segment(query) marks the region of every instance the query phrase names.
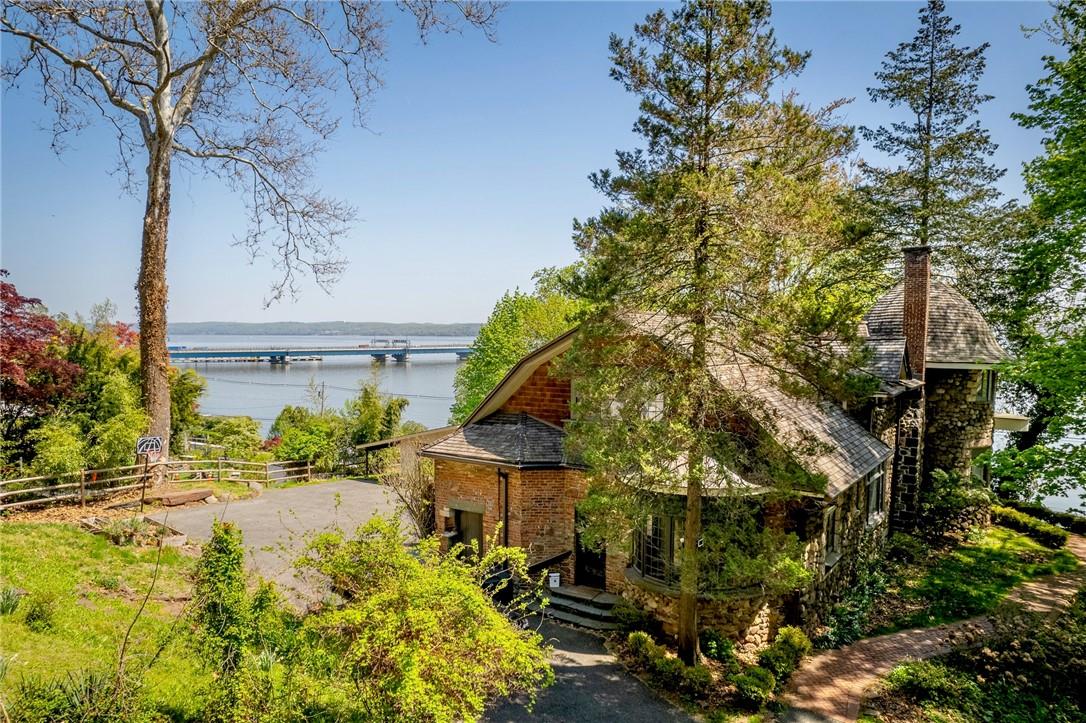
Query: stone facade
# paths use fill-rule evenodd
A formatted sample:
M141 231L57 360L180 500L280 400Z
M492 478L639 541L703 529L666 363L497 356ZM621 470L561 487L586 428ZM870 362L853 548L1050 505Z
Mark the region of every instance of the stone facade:
M569 380L560 378L552 374L553 363L548 362L543 364L519 387L502 407L500 411L516 413L524 412L539 419L562 427L569 417L571 385Z
M896 430L893 481L891 496L892 525L894 529L910 530L915 527L919 510L919 498L923 477L924 432L925 426L925 403L921 392L899 402L900 410Z
M980 370L940 369L929 369L926 382L926 429L924 455L925 480L936 469L957 471L964 475L970 475L975 451L992 447L993 429L993 410L990 402L975 400L984 373Z

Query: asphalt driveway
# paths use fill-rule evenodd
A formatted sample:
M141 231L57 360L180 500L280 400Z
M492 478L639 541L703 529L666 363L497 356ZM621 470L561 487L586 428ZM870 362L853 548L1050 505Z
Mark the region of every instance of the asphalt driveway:
M241 529L248 554L249 569L274 582L296 603L303 607L309 602L319 600L324 594L322 586L309 583L296 575L292 563L304 547L307 535L339 526L349 534L376 514L387 515L395 514L396 498L388 489L373 482L354 480L337 481L283 489L267 489L257 498L192 507L159 513L151 516L186 534L192 541L205 542L210 536L212 521L220 519L232 522Z
M691 717L657 696L624 669L604 647L602 639L588 632L545 621L540 631L554 647L551 661L556 677L554 684L539 695L532 711L527 711L522 700L506 701L486 713L485 720L491 723L518 723L522 721L596 723L652 723L664 721L693 721Z

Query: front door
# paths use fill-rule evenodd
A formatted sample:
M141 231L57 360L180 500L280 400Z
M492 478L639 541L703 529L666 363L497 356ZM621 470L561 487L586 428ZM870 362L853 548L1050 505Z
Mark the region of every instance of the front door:
M575 516L575 557L574 584L603 589L605 584L606 551L589 549L582 544L580 533L580 517L578 512Z
M465 546L464 555L471 554L473 540L477 545L477 550L480 555L483 551L483 514L458 509L454 511L455 516L454 520L457 534L451 542L456 543L461 543Z

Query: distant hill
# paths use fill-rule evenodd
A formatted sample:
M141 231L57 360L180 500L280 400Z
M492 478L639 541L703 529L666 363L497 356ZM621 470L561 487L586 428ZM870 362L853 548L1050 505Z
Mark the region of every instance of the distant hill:
M325 322L269 322L257 323L209 321L205 322L178 322L167 325L170 335L313 335L338 336L431 336L475 337L481 327L481 323L408 323L331 321Z

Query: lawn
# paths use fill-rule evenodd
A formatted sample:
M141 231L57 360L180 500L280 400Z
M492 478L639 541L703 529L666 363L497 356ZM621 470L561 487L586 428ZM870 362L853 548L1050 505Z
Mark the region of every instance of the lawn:
M1005 528L994 526L986 529L974 531L957 547L933 550L914 564L890 566L888 592L877 601L871 619L872 635L913 627L925 627L984 614L993 610L1013 587L1026 580L1076 569L1078 562L1072 553L1066 549L1052 550L1037 543L1028 537Z
M116 664L119 646L154 575L157 549L114 546L103 538L64 524L0 523L0 586L11 586L26 592L14 613L0 616L0 650L7 669L0 688L7 697L25 675L61 676L84 669L113 670ZM166 637L190 593L190 574L195 561L168 547L163 550L159 577L146 610L131 632L129 668L142 664ZM180 720L199 710L199 692L209 687L212 678L187 656L184 642L176 634L144 677L151 696L159 710L169 710ZM31 630L25 618L35 598L52 599L53 625L46 630Z

